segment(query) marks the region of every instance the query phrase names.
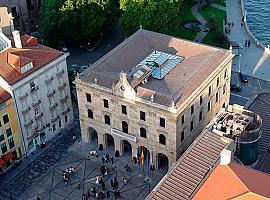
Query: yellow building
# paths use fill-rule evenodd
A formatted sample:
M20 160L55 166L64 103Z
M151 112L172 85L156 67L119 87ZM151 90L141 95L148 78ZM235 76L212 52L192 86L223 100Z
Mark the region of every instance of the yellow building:
M1 173L7 169L14 161L15 160L21 158L24 154L24 149L22 145L20 130L18 123L17 118L16 110L14 104L13 99L9 93L2 88L0 86L0 173Z

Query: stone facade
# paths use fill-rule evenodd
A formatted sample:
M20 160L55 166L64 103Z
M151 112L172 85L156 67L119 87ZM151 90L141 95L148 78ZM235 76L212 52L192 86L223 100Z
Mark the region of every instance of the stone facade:
M88 84L81 81L78 77L76 81L82 138L84 142L91 142L89 127L94 129L98 135L98 144L102 144L106 148L108 144L107 137L108 133L114 138L115 150L119 150L121 154L124 153L123 144L123 140L129 141L132 147L132 155L136 157L137 151L137 147L143 146L154 152L156 156L156 164L158 168L158 154L163 154L167 156L169 161L169 166L172 166L182 154L189 146L203 129L213 118L218 111L224 106L226 107L229 103L230 89L231 63L229 59L226 63L218 67L213 74L207 78L201 86L178 108L168 107L138 98L128 83L125 78L125 74L120 74L120 80L111 90L98 85L98 79L96 84ZM123 134L115 135L112 129L116 129L122 131L122 121L128 122L128 133L132 135L136 138L136 142L129 139ZM162 134L166 137L165 145L159 142L159 135ZM146 138L140 136L140 128L146 128ZM104 115L110 116L110 125L105 124ZM160 127L160 117L165 118L165 127ZM121 110L121 105L125 105L127 109L127 114L123 114ZM145 121L140 119L140 111L145 112ZM88 117L88 108L93 112L93 119ZM109 109L104 107L104 99L108 100ZM87 101L87 94L91 95L91 102ZM125 92L122 92L119 86L125 86ZM181 134L184 129L184 138L181 142ZM191 121L193 121L194 130L191 130ZM191 115L191 106L194 105L194 110ZM210 102L210 109L208 112L208 102ZM200 111L202 111L202 119L200 120ZM184 114L184 122L182 125L182 117ZM209 95L209 87L211 87L211 91ZM202 103L199 102L202 95ZM216 93L218 95L216 101Z
M11 35L14 30L13 22L13 18L11 13L9 13L6 7L1 7L0 5L0 28L4 35Z

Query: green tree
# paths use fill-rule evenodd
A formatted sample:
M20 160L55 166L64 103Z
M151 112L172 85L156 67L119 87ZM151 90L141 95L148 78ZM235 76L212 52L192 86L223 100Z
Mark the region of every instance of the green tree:
M160 0L150 0L146 1L142 0L120 0L120 8L122 8L123 12L122 16L120 18L120 23L122 31L127 35L130 35L139 29L140 25L149 30L168 34L174 29L178 27L178 22L177 22L179 10L180 2L182 1Z

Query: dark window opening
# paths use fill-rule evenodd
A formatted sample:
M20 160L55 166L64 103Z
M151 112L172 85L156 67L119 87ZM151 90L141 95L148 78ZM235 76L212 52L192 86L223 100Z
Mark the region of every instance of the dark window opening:
M192 105L191 108L191 116L194 112L194 105Z
M217 79L217 86L219 86L219 76Z
M202 119L202 111L200 111L199 116L199 121L203 120Z
M144 121L145 121L145 112L141 111L140 112L140 119Z
M107 99L103 99L104 106L105 108L109 108L109 103Z
M123 114L127 114L127 107L124 105L120 106L122 107L122 112Z
M123 121L122 122L122 130L124 133L128 133L128 126L127 122Z
M181 123L184 124L185 120L185 116L183 114L182 116Z
M140 128L140 136L146 138L146 129L144 128Z
M107 115L104 116L105 124L110 125L110 117Z
M93 118L93 113L91 109L88 109L88 118L94 119Z
M91 102L91 95L87 93L86 92L86 96L87 102Z
M216 94L216 102L218 102L218 91Z
M161 127L165 127L165 119L161 117L160 118L160 125Z
M209 100L208 105L208 111L212 110L211 109L211 102Z
M211 94L211 86L209 86L209 90L208 93L210 97Z
M12 131L11 128L7 128L9 129L6 129L6 133L7 137L11 136L12 135Z
M181 142L185 141L184 140L184 129L181 133Z
M166 137L162 134L160 134L159 137L159 143L165 145L166 145Z
M8 113L7 115L6 113L3 117L4 124L8 123L9 121Z
M193 121L191 121L190 126L190 131L194 130L193 129Z
M203 98L204 97L200 96L200 106L203 102Z

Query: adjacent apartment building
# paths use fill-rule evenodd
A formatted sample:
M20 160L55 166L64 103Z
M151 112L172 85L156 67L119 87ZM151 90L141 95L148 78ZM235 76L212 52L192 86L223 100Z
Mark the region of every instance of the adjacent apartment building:
M48 140L73 121L73 114L67 70L66 57L64 53L39 44L36 38L27 35L21 36L18 31L14 31L13 34L15 47L11 46L11 41L0 33L0 81L1 87L11 94L14 100L25 147L25 151L29 153L35 150L38 145Z
M16 110L14 102L14 100L9 93L4 90L4 89L0 87L0 145L1 149L0 154L0 174L4 172L6 169L10 167L13 161L14 160L20 158L24 155L24 151L20 130L19 124L17 118Z
M132 151L132 156L136 157L138 148L144 147L151 151L157 168L165 164L172 166L202 130L222 107L226 107L229 103L231 68L233 55L231 51L208 46L141 29L135 33L95 63L87 70L78 76L75 81L77 90L82 138L84 142L96 142L104 147L113 146L122 154L128 151Z

